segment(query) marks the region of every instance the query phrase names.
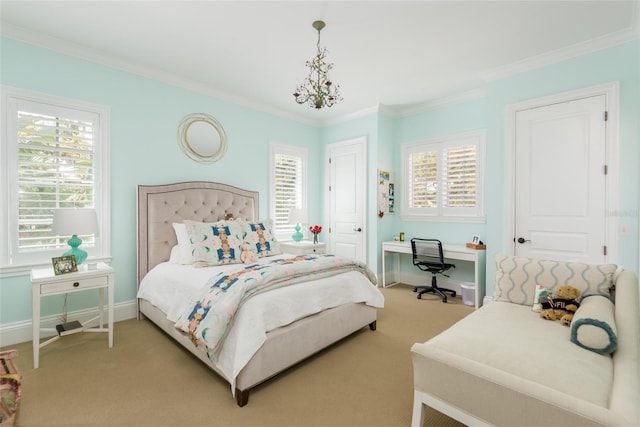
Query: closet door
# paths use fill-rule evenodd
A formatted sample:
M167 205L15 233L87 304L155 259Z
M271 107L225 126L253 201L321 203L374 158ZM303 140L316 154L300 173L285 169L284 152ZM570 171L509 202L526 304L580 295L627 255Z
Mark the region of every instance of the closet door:
M516 256L595 263L604 263L606 259L606 173L605 169L606 147L605 94L524 110L516 113L515 146L515 232L514 247Z

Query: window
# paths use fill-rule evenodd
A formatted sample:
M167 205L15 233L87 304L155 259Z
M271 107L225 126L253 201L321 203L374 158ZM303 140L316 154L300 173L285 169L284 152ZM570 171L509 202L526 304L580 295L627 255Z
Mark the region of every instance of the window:
M289 223L289 211L294 208L306 208L307 182L307 149L271 143L271 164L270 168L271 182L270 215L274 222L274 233L279 240L290 240L294 230L294 225Z
M485 131L476 131L464 134L451 136L418 143L406 144L402 145L402 169L403 173L401 215L403 220L426 220L460 222L484 222L483 197L483 171Z
M107 108L3 87L4 139L0 161L3 168L2 204L3 228L1 233L2 249L0 261L3 276L24 272L29 266L50 263L50 258L59 255L68 249L66 242L70 236L54 236L51 229L54 209L63 207L96 208L100 233L96 236L79 236L83 241L82 248L92 256L103 258L109 254L109 199L107 143L109 116Z

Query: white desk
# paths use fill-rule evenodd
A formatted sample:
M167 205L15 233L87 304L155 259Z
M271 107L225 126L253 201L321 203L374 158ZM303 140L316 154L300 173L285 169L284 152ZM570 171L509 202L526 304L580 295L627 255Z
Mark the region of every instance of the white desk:
M485 250L480 250L470 249L465 246L459 245L449 245L443 244L443 252L444 258L452 260L460 260L474 263L475 285L475 307L478 308L482 305L482 300L485 295ZM387 254L396 254L396 265L395 272L400 272L400 254L407 254L412 255L412 249L410 241L401 242L397 241L382 242L382 286L387 287L386 280L385 258ZM393 281L390 285L397 283Z

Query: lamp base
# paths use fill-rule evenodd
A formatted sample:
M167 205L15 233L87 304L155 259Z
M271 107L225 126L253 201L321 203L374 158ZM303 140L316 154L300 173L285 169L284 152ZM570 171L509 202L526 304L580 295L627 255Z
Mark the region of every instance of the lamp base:
M296 232L292 235L292 239L296 242L300 242L303 238L304 237L302 233L300 231L301 227L300 224L296 224L295 229Z
M76 235L73 235L66 243L72 248L62 255L68 256L73 255L76 261L76 265L82 264L86 259L88 255L87 252L78 247L82 244L82 240Z

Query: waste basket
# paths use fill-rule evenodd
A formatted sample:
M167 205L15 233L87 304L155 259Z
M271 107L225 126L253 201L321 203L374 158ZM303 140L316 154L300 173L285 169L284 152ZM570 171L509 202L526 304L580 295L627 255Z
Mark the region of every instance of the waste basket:
M475 306L475 287L476 287L475 283L469 282L465 282L460 284L461 288L462 298L463 304L470 306Z

